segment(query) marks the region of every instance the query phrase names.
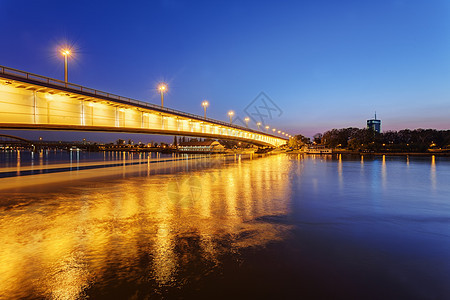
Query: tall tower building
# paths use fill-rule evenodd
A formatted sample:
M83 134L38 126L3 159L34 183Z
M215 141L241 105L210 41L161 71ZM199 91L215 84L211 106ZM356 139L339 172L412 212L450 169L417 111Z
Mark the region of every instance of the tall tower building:
M379 133L381 133L381 120L378 120L376 116L376 112L375 111L375 115L374 119L371 119L367 120L367 128L370 129L371 129Z

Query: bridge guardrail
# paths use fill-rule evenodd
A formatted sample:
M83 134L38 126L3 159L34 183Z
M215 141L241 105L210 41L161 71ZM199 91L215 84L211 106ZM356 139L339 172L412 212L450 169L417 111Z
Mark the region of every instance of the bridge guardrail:
M286 140L286 138L274 135L261 131L256 130L222 121L184 112L169 108L165 108L158 105L112 94L94 89L52 78L16 69L3 66L0 66L0 74L9 75L33 81L40 82L59 87L90 94L97 96L101 96L121 101L139 105L151 109L163 112L171 113L194 119L201 121L206 121L220 125L264 135Z

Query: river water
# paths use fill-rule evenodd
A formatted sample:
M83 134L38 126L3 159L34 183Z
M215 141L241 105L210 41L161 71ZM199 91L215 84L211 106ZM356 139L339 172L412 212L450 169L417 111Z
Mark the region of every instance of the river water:
M0 299L321 299L450 299L450 159L437 157L342 156L338 155L314 156L278 154L258 158L242 156L214 157L134 154L126 153L45 152L34 154L27 152L0 152Z

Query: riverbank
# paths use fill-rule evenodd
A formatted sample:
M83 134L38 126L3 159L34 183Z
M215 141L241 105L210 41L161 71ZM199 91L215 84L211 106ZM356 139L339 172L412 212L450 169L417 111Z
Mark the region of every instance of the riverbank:
M450 157L450 152L396 152L363 152L359 151L343 150L334 150L333 148L332 154L340 154L361 155L373 155L402 156L443 156ZM288 152L288 153L309 154L302 151L290 151L292 152Z

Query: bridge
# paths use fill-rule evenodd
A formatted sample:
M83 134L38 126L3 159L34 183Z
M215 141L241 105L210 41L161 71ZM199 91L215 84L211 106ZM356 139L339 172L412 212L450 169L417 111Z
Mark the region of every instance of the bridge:
M0 134L0 148L10 146L33 146L33 143L30 141L26 139L19 137L11 135L4 134Z
M260 146L278 147L286 143L287 139L279 136L237 125L152 104L104 92L59 80L6 67L0 65L0 129L7 129L85 131L119 132L149 134L189 136L240 141Z

